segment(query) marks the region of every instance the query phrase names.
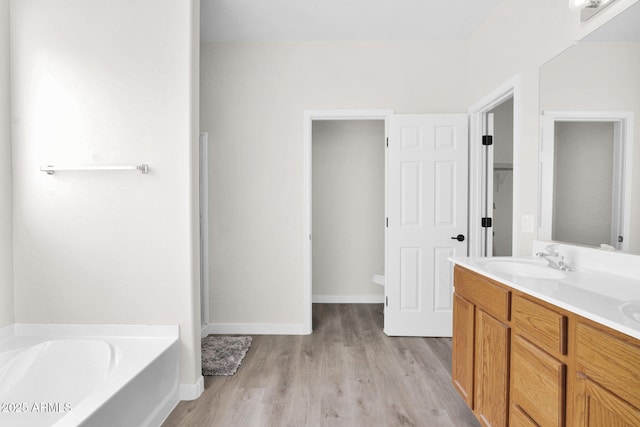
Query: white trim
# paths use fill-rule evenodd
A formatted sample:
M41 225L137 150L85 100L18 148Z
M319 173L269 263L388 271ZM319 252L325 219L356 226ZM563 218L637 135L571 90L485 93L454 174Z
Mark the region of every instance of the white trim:
M481 146L475 142L481 141L483 128L482 115L509 99L513 97L513 205L512 250L513 256L517 255L518 250L520 214L519 207L519 154L521 119L521 76L517 74L502 84L471 106L468 110L470 116L469 139L469 233L469 256L482 256L482 228L480 223L482 216L482 189L483 175Z
M385 120L385 138L387 134L387 123L390 116L394 114L394 109L356 109L350 110L340 109L328 110L305 110L303 114L303 182L304 204L303 255L304 265L303 272L304 276L303 281L303 299L304 311L303 334L312 334L312 244L311 240L312 226L312 176L312 159L311 155L312 149L312 121L317 120ZM385 201L385 216L386 214L386 199Z
M201 374L195 384L179 384L179 396L180 400L194 400L200 397L204 390L204 379Z
M372 295L313 295L313 303L342 304L373 304L384 303L384 295L378 294Z
M202 328L202 337L212 334L223 335L245 334L248 335L306 335L310 333L306 331L306 325L302 323L211 323Z
M618 200L622 208L619 212L618 218L622 234L625 238L620 249L625 251L629 250L629 239L631 235L632 170L633 166L634 123L634 113L627 111L585 111L569 110L565 111L547 110L542 113L540 120L542 126L539 147L539 168L541 172L545 164L553 166L553 146L555 122L572 121L570 122L591 121L598 121L613 122L616 126L616 135L622 144L621 149L622 155L618 162L623 167L622 184L622 191L618 194L614 194L614 198ZM553 189L553 173L541 173L539 177L538 204L538 238L542 240L551 240L552 229Z
M199 210L200 218L205 218L200 220L200 269L201 293L200 297L201 301L201 323L206 325L209 321L209 248L208 205L208 132L200 132L199 141Z

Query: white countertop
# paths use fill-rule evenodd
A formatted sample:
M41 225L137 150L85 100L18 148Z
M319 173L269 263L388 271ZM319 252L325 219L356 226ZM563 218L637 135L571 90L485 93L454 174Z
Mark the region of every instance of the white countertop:
M526 277L506 273L495 268L497 262L517 262L532 263L540 267L548 268L545 261L534 257L476 257L450 257L451 262L488 277L522 292L619 331L640 340L640 277L614 274L600 270L577 267L575 271L563 272L565 277L554 280ZM635 319L623 313L624 308L637 308Z

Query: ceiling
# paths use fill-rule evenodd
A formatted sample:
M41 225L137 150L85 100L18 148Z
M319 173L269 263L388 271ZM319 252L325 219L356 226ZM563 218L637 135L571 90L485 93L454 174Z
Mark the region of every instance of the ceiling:
M483 22L502 0L201 0L201 41L323 41L376 40L461 40L469 38L473 31Z

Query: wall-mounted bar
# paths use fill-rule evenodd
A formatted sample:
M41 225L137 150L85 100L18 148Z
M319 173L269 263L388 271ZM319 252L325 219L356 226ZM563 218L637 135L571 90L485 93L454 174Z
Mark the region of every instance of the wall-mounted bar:
M41 166L40 170L50 175L57 171L106 171L129 170L135 170L139 171L143 174L147 174L149 170L148 164L139 164L141 165L103 166L55 166L51 165Z

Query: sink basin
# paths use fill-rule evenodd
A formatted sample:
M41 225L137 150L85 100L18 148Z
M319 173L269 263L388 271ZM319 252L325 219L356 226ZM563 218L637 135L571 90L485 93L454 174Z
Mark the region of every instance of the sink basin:
M492 273L505 274L514 276L541 279L558 280L566 277L566 272L550 268L545 263L520 261L495 260L487 262L484 266L487 272Z
M635 321L640 322L640 301L631 301L621 304L619 307L621 312L627 317Z

